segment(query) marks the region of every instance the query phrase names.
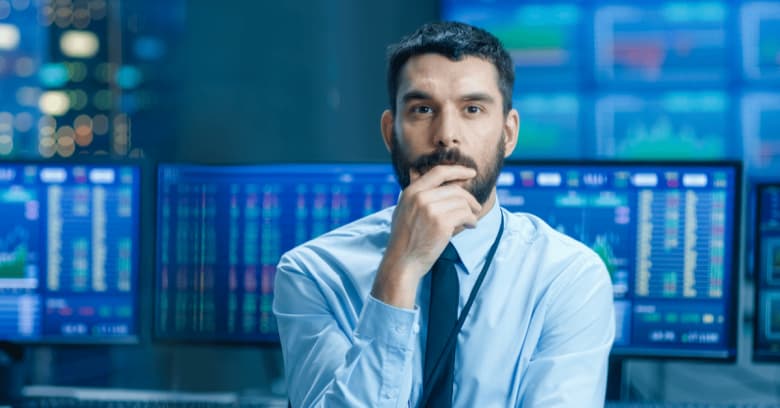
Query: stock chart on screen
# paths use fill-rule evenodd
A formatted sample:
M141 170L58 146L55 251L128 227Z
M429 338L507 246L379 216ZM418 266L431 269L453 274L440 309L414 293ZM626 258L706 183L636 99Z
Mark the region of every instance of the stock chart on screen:
M758 185L756 201L757 207L757 226L754 248L755 254L756 278L754 324L755 328L753 358L758 361L780 361L780 183Z
M660 2L656 4L631 4L598 6L593 17L595 56L594 54L596 79L603 83L675 83L684 84L691 81L714 84L725 82L728 78L728 62L726 19L728 12L726 5L720 2Z
M736 219L740 176L737 164L645 164L584 162L580 163L560 163L506 164L499 180L499 202L510 211L534 213L560 231L588 245L602 258L612 278L617 320L617 328L613 354L631 356L653 356L728 359L735 355L734 329L737 315L733 284L736 278L735 232L738 228Z
M30 342L130 342L136 340L138 240L140 174L137 166L119 165L100 165L9 163L0 163L0 250L0 340Z
M614 94L601 96L597 99L595 107L596 148L598 157L626 159L648 159L661 157L667 159L713 159L738 155L738 146L729 145L732 124L729 120L729 98L725 92L713 91L711 92L671 92L655 94Z
M565 3L551 4L544 3L524 4L508 0L444 0L442 4L442 18L446 20L455 20L478 26L489 31L498 37L510 53L516 69L516 86L521 89L527 89L547 85L575 84L579 82L579 71L582 67L584 50L579 46L578 41L582 33L582 13L578 5Z
M271 310L275 269L281 255L297 245L356 219L395 204L399 190L390 165L349 164L228 166L201 166L166 164L160 166L158 191L156 337L173 341L240 342L277 341L276 327Z

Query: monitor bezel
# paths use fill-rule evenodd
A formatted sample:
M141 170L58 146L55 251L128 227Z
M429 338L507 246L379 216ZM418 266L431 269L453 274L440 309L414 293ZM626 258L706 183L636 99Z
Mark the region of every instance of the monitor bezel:
M733 232L736 236L732 240L732 261L730 281L731 295L726 306L731 315L727 322L726 328L727 342L725 355L702 355L684 354L684 350L674 350L681 352L672 354L660 349L644 353L639 353L635 350L617 350L613 347L609 357L622 360L633 359L641 360L645 359L679 361L722 362L733 363L737 360L738 340L737 335L741 313L739 307L740 277L740 267L742 263L740 247L742 230L741 225L742 200L743 192L743 165L741 161L735 160L606 160L594 159L568 160L556 160L505 160L504 169L507 165L526 166L606 166L613 168L624 166L629 167L644 167L648 168L661 167L681 168L708 167L719 167L732 169L734 173L733 224Z
M0 160L0 166L7 165L63 166L74 167L80 166L133 167L138 177L137 182L138 190L133 203L138 212L137 221L133 228L133 236L137 246L132 266L135 272L133 300L134 316L132 320L135 329L132 335L112 337L65 337L43 336L36 338L12 338L0 340L7 343L28 347L63 346L61 347L139 345L144 337L144 307L142 294L143 290L143 261L144 257L143 226L146 220L144 208L145 202L144 186L148 172L148 161L143 158L132 158L124 157L76 155L70 158L55 157L50 159L14 158L5 158Z
M752 325L753 323L752 360L754 362L765 363L780 362L780 352L771 354L761 353L759 346L758 336L762 322L759 318L760 306L761 282L762 278L761 269L762 246L760 222L763 209L761 196L764 191L769 188L780 188L780 179L774 182L763 180L753 184L755 195L754 210L755 208L755 219L753 235L753 252L752 250L754 287Z

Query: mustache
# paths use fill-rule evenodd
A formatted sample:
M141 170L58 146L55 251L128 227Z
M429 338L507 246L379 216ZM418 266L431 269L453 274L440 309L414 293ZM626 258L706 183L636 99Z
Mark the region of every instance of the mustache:
M431 153L419 157L410 163L409 167L415 170L420 174L424 174L436 166L441 165L460 165L477 170L477 164L472 158L462 154L459 149L455 148L448 149L440 148Z

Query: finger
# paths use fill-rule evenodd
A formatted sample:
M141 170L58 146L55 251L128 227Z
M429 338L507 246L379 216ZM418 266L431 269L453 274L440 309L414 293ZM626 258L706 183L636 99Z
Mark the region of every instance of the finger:
M477 216L467 207L458 203L442 201L443 202L438 202L432 207L438 218L438 223L446 230L449 235L453 234L456 229L460 227L472 228L476 227L478 221Z
M478 202L474 196L463 187L459 185L451 184L424 191L418 193L419 205L423 206L429 204L439 201L451 201L467 207L475 214L479 214L483 208Z
M471 168L459 165L437 165L425 174L421 175L415 171L410 170L410 181L415 173L419 174L414 182L406 189L413 193L438 187L447 182L461 180L463 181L468 180L476 176L476 171Z

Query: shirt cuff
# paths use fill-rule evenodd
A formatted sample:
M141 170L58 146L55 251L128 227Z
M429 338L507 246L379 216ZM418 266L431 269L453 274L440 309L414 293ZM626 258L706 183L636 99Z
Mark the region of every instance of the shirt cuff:
M369 294L367 301L364 306L356 330L356 336L365 339L373 339L382 343L387 346L407 350L411 348L412 342L419 331L419 309L416 305L414 310L399 308L385 303L375 298Z

